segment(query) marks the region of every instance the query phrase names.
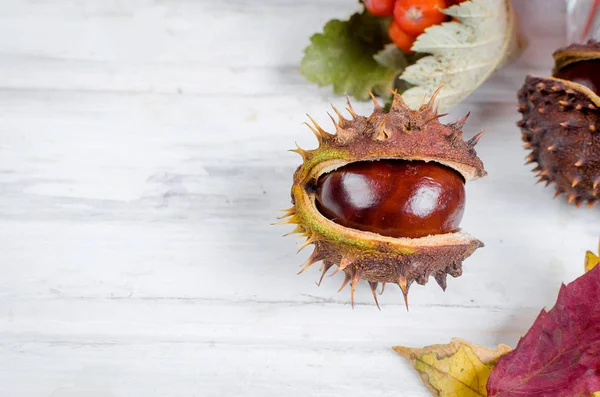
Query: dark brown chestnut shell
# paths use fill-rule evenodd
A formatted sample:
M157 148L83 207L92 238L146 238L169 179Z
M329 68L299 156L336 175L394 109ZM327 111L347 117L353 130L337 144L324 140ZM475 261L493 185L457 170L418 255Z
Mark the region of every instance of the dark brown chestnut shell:
M531 151L527 158L527 164L536 163L534 170L539 178L539 182L554 183L556 187L556 197L564 193L569 203L573 203L579 207L586 202L592 208L600 198L600 97L589 88L581 84L556 77L545 77L527 76L524 84L518 93L519 109L523 118L517 123L521 130L525 148ZM560 75L561 70L576 63L596 60L600 59L600 43L591 41L586 44L575 44L558 50L553 54L555 60L554 75Z

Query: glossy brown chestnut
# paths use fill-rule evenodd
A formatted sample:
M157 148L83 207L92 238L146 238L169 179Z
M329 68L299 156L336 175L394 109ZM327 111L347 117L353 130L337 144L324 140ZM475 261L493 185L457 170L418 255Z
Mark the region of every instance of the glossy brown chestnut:
M566 66L557 72L554 77L574 82L585 86L589 88L598 95L600 92L600 60L588 60L586 61L579 61Z
M317 208L327 218L343 226L391 237L406 237L415 238L429 235L453 232L458 230L465 206L464 179L459 173L445 166L431 162L395 160L382 160L352 163L320 177L317 184L316 199Z

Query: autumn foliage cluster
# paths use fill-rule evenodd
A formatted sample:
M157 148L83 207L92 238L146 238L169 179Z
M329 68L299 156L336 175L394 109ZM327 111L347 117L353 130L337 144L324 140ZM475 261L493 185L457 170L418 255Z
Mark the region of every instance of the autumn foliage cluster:
M587 252L585 264L586 273L569 284L561 286L555 306L550 311L542 310L530 329L513 350L502 344L495 351L457 339L446 345L436 345L418 349L397 346L393 349L408 360L420 374L425 384L434 396L473 397L478 396L527 397L587 397L600 391L600 303L600 266L596 266L600 258L591 252Z

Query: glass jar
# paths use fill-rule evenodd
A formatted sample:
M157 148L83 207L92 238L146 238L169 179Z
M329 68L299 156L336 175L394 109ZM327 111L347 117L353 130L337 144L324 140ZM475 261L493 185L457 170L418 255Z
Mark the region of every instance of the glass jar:
M567 41L570 43L584 43L591 39L600 40L600 0L566 0L566 15Z

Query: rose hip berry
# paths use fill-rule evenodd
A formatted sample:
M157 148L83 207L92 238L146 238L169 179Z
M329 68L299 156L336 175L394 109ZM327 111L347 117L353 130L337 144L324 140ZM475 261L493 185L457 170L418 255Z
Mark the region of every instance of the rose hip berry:
M444 22L448 20L448 16L440 11L447 7L445 0L397 0L394 6L394 19L401 29L410 35L417 36L421 34L429 27Z
M558 78L571 81L583 85L587 87L597 94L600 94L600 60L596 59L595 60L579 61L566 66L553 75Z
M395 0L365 0L364 3L366 9L373 15L381 17L387 17L392 15L394 7Z
M458 231L465 207L464 178L455 171L437 163L418 161L387 160L351 163L322 176L317 183L316 202L318 210L326 217L336 223L350 228L377 233L384 236L415 238Z
M408 34L404 31L393 21L390 24L388 31L388 35L395 45L405 53L411 53L412 51L411 49L416 39L416 38Z

